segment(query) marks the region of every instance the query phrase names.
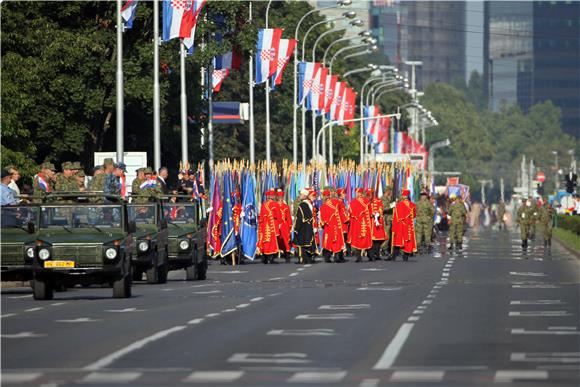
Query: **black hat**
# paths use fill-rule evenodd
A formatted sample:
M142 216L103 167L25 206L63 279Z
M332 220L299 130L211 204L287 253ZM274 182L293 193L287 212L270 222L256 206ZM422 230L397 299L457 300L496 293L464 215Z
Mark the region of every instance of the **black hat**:
M5 179L4 178L12 175L8 170L4 169L2 169L1 174L1 179Z

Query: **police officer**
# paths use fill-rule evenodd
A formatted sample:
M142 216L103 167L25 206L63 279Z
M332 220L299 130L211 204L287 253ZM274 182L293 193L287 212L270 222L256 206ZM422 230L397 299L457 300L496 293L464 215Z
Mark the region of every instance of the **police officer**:
M423 191L420 195L420 199L417 205L417 221L416 225L417 245L420 250L423 242L427 248L427 252L430 253L432 248L431 243L433 226L435 211L434 207L430 201L428 200L427 193Z

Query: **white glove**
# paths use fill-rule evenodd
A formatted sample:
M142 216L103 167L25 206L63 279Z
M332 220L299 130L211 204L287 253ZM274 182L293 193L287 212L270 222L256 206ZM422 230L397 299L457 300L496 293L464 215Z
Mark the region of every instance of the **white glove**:
M377 213L374 214L375 226L379 226L380 224L378 220L379 218L379 214Z
M525 217L525 213L522 213L521 218L524 219Z
M396 207L396 202L392 202L390 205L390 208L392 208Z
M451 220L451 216L449 214L447 217L448 220Z
M245 216L245 212L243 210L240 214L240 218L243 218Z

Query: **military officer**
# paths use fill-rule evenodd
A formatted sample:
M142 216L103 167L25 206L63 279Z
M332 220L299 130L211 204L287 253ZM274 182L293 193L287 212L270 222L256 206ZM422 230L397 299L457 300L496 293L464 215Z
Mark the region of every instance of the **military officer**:
M522 243L522 248L526 249L528 245L528 240L530 232L530 227L532 219L533 214L531 206L531 200L522 199L522 205L518 209L516 216L517 216L517 222L520 227L520 236Z
M426 196L428 196L426 192L421 192L419 201L417 204L417 221L416 225L417 245L420 250L423 243L424 243L429 253L431 252L431 241L435 211L433 206Z
M141 167L143 168L138 168L136 171L136 178L133 180L132 185L132 195L139 195L141 190L140 186L146 181L145 176L145 168Z
M356 188L356 198L350 202L350 223L348 239L352 248L356 249L356 258L355 262L362 262L362 255L366 255L366 251L370 249L372 245L371 232L371 217L369 211L369 201L363 197L363 188Z
M46 163L41 164L41 170L38 174L33 177L33 191L35 196L38 196L42 193L49 193L53 191L53 185L55 173L55 169L54 164L49 162L44 162Z
M367 196L369 200L368 210L369 208L371 234L372 244L368 253L369 261L381 260L380 253L380 248L383 242L387 240L387 236L384 223L384 210L382 200L374 196L374 189L367 189Z
M316 253L317 248L316 244L315 233L316 232L315 225L313 201L316 197L316 192L310 190L304 189L300 191L300 198L301 200L296 211L296 215L294 223L294 233L295 231L294 243L298 250L299 263L313 263L314 261L313 257Z
M343 218L341 218L341 213L336 198L332 198L332 194L330 188L321 192L325 201L320 208L320 224L324 231L324 235L322 243L324 260L328 263L332 262L331 257L338 263L344 261L343 251L345 246L344 243L344 238L342 230Z
M506 208L505 203L502 199L500 201L497 208L497 220L499 229L506 228L505 219L504 219L506 212Z
M74 177L76 181L77 186L75 187L75 191L83 192L86 191L85 181L85 177L86 177L85 173L83 170L79 170L75 175Z
M76 190L76 181L73 177L76 171L73 168L73 163L67 161L61 164L62 169L62 173L56 173L55 178L54 191L58 191L63 192L72 191Z
M462 240L464 231L464 227L467 217L467 211L463 202L461 198L455 194L451 194L450 196L452 203L449 208L448 215L448 221L450 221L449 234L449 240L450 244L449 249L450 250L454 249L454 243L459 250L463 249L462 248Z
M105 181L108 176L113 174L115 168L114 163L112 158L106 158L103 163L103 173L96 174L92 180L91 189L93 191L100 192L104 192L105 188Z
M546 199L543 204L543 205L539 210L538 223L542 231L544 244L544 247L551 247L552 229L553 213L553 209Z
M392 260L391 251L392 234L391 231L392 229L393 211L396 205L396 203L393 199L392 191L391 187L386 187L384 191L381 199L383 206L384 222L387 239L383 244L382 248L387 252L387 256L386 260Z

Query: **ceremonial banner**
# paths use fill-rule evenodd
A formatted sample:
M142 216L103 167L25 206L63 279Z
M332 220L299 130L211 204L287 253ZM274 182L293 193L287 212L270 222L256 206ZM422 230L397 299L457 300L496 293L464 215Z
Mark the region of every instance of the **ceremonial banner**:
M224 189L223 194L223 208L221 234L221 256L224 257L235 251L237 247L236 244L236 239L234 233L234 229L232 195L232 177L230 171L225 171L223 178Z
M242 217L241 221L240 236L243 255L250 260L254 260L256 251L257 235L257 217L255 191L255 183L253 174L246 172L244 178L245 182L243 186Z

